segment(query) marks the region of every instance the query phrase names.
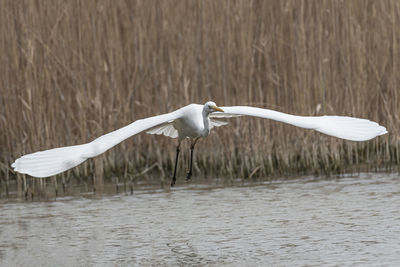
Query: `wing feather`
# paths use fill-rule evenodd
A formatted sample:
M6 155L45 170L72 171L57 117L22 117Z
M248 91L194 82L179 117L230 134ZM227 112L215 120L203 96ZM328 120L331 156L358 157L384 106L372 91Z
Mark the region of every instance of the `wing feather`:
M177 138L178 136L178 132L173 125L173 121L169 121L169 122L163 124L152 128L145 133L151 134L164 135L173 138Z
M228 124L228 122L224 121L217 120L212 118L210 118L210 129L215 128L213 127L218 127L223 126Z
M12 165L14 171L40 178L55 175L74 167L80 164L89 158L94 157L104 152L128 138L143 131L147 130L158 125L177 119L181 116L181 112L178 110L173 112L157 116L150 117L145 119L138 120L124 127L99 137L91 142L86 144L56 148L37 152L25 155L17 159Z
M243 106L232 106L228 107L220 107L225 111L224 113L220 112L214 113L219 117L229 117L233 115L242 115L258 117L282 122L303 128L312 129L325 134L352 141L364 141L369 140L377 136L382 135L387 133L386 128L373 121L351 117L341 116L297 116L262 108Z

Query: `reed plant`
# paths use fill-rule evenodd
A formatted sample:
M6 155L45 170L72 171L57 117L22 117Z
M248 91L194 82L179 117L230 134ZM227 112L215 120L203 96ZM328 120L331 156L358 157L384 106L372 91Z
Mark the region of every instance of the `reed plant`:
M324 174L373 170L383 168L391 169L399 164L400 68L400 2L395 0L371 1L283 1L277 0L205 1L127 1L60 1L2 0L0 4L0 175L2 188L15 178L21 186L40 182L11 172L10 164L23 154L55 147L85 143L103 134L145 117L168 112L190 103L204 103L211 99L219 105L251 105L299 115L346 115L371 119L387 127L389 134L368 142L358 143L340 140L273 121L251 118L232 118L229 126L214 129L210 137L200 142L197 148L195 168L197 176L251 179L306 173ZM60 190L71 181L96 184L96 177L103 177L128 187L142 179L139 174L157 182L169 180L175 153L175 141L165 137L140 134L126 141L99 157L55 178L46 180ZM179 168L182 176L188 161L181 160Z

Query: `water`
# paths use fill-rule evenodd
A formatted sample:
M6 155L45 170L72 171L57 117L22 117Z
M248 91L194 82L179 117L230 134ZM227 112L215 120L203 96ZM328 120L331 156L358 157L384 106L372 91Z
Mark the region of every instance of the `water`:
M242 266L269 265L364 266L368 265L389 266L400 265L400 179L398 175L390 174L381 175L368 174L361 177L330 180L303 179L251 186L215 188L188 185L171 190L145 191L136 192L132 195L122 194L94 199L83 197L62 198L54 202L39 202L3 203L0 207L0 262L2 266L92 266L171 265L175 266L202 265L227 265Z

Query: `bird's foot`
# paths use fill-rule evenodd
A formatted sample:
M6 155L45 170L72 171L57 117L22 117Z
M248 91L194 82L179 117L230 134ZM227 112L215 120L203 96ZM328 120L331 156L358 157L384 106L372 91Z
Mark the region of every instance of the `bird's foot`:
M185 180L188 181L191 179L192 173L193 172L188 172Z
M174 187L176 180L175 176L172 180L171 185L171 187Z

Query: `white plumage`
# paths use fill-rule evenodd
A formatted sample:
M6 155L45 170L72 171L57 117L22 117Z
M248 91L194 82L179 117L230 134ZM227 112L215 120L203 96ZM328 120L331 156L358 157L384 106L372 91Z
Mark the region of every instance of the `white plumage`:
M241 116L251 116L279 121L303 128L312 129L325 134L352 141L365 141L387 133L386 128L372 121L350 117L338 116L295 116L271 110L254 107L243 106L217 107L214 102L208 102L204 105L191 104L169 113L138 120L122 128L101 136L89 143L80 145L63 147L27 154L17 159L12 165L15 171L37 177L46 177L58 174L78 165L87 159L97 156L130 137L141 132L146 131L151 134L162 134L174 138L178 138L179 142L185 138L192 138L196 140L200 137L207 137L211 128L228 124L227 122L214 119Z

